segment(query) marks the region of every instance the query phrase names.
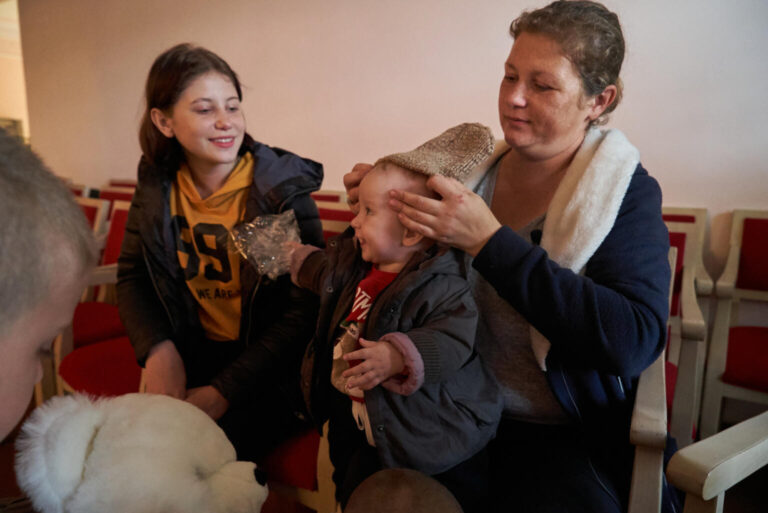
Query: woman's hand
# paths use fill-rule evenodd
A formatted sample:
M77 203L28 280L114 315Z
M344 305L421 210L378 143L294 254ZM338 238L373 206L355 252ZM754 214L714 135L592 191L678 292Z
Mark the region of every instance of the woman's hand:
M146 392L167 395L180 399L186 399L186 375L183 362L172 340L164 340L151 348L145 366L145 372Z
M359 388L363 390L370 390L390 377L400 373L404 370L404 364L402 356L399 351L386 341L369 341L360 337L359 342L362 348L343 355L345 361L360 360L358 364L344 371L341 376L348 379L347 388Z
M187 393L186 401L198 407L211 417L215 421L222 417L229 407L229 402L217 389L209 385L190 389Z
M356 214L358 214L359 208L359 186L362 179L373 167L371 164L363 163L358 163L353 167L352 171L344 175L343 180L347 195L347 202L351 210Z
M398 214L399 219L405 227L427 237L463 250L474 257L501 226L482 198L454 179L436 175L427 180L427 186L441 196L441 200L429 198L421 195L400 190L391 190L389 204Z

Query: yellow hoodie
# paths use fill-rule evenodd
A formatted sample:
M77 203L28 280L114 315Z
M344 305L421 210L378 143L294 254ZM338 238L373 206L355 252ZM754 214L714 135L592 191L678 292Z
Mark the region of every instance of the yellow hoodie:
M199 316L207 337L212 340L238 340L241 310L240 257L228 242L228 231L243 219L249 188L253 180L253 156L247 152L240 160L221 188L205 199L201 199L192 179L189 168L183 164L179 170L171 190L170 207L174 225L178 230L177 253L187 284L198 303Z

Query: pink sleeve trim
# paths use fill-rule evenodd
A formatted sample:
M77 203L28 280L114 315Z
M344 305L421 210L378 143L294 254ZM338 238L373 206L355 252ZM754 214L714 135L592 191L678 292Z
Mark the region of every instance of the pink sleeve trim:
M394 376L381 383L384 388L392 392L402 395L410 395L419 389L422 385L424 381L424 364L421 356L411 339L405 334L398 332L392 332L383 336L380 340L388 342L397 350L401 353L404 364L404 369L402 375Z
M290 273L291 280L293 284L300 287L299 280L299 273L304 262L309 255L317 251L321 251L321 249L311 245L300 245L295 248L291 254Z

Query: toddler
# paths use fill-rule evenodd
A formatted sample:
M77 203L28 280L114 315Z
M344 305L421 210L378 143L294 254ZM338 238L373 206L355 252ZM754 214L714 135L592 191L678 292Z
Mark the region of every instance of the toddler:
M294 283L317 293L322 298L316 333L307 349L302 370L302 384L309 411L318 424L329 418L329 440L338 498L343 506L358 483L382 468L412 468L431 476L447 487L467 512L482 509L487 480L484 447L494 435L501 411L497 384L483 366L473 348L477 314L466 278L467 263L464 253L444 247L403 226L387 202L392 188L430 195L426 182L429 174L441 173L461 178L491 153L494 141L489 129L477 124L463 124L449 130L412 151L381 158L359 184L359 211L348 230L330 241L326 250L300 245L294 252L291 272Z

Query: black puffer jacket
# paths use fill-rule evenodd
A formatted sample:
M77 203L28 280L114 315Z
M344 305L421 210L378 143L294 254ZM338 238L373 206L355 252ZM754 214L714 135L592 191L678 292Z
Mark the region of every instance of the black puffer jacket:
M138 171L138 186L132 202L118 266L117 292L120 316L126 327L138 361L143 366L152 346L166 339L172 339L184 360L204 338L204 331L199 320L197 304L186 283L176 252L179 236L170 216L170 189L177 169L158 167L142 158ZM243 352L213 379L212 383L231 404L236 404L246 392L269 382L287 385L298 380L298 371L303 351L312 334L316 319L317 299L310 294L292 285L287 275L274 280L259 276L252 265L243 260L241 264L242 308L240 340L246 346ZM304 244L323 245L322 232L317 209L309 194L321 186L323 175L322 165L286 151L261 144L246 135L239 153L250 152L254 158L254 177L246 206L245 220L250 221L257 215L275 214L294 209Z

